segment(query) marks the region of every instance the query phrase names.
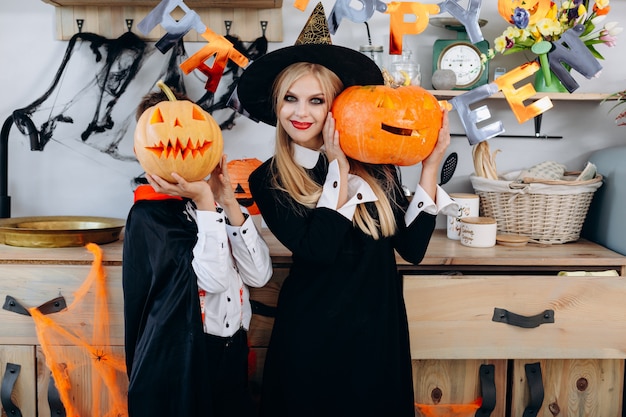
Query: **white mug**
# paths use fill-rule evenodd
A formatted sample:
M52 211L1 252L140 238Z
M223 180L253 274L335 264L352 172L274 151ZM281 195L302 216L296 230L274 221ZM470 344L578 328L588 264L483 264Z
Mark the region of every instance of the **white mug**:
M495 219L490 217L465 217L460 219L461 229L461 244L470 247L484 248L493 247L496 243L497 227L497 223Z
M468 193L449 193L450 197L459 205L459 210L457 216L447 216L447 237L454 240L461 240L461 226L459 220L464 217L474 217L479 216L479 195Z

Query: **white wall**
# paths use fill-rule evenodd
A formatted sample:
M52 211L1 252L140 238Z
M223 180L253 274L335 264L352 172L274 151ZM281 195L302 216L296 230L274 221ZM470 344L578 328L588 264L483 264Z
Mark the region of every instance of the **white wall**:
M70 215L93 215L125 218L132 203L131 178L142 173L137 163L113 160L73 138L51 141L42 152L31 152L28 139L13 127L9 140L9 194L12 199L11 216ZM14 110L30 104L47 90L62 59L68 42L56 40L54 7L39 0L2 0L0 4L0 84L3 88L0 103L0 121L4 121ZM553 160L566 164L570 170L581 169L588 156L595 150L626 143L626 128L619 128L613 123L614 113L608 114L609 105L596 102L554 101L554 107L543 115L542 134L564 136L561 140L496 138L489 141L491 149L502 149L496 159L499 172L528 167L545 160ZM239 117L235 129L224 132L225 150L230 158L256 157L265 161L273 150L273 129ZM592 80L578 79L581 87L577 92L611 92L626 88L626 31L615 48L598 47L607 59L600 62L605 68L600 78ZM430 88L432 45L436 38L455 38L454 32L429 26L423 34L404 37L404 44L413 50L422 66L423 86ZM473 170L470 147L465 137L454 137L450 150L459 153L460 162L453 180L444 187L448 192L471 191L469 176ZM293 8L293 0L283 0L284 43L270 43L270 50L292 44L317 2L311 0L305 13ZM503 122L508 134L529 135L534 133L533 121L519 125L504 100L489 100L489 106L494 118ZM333 38L333 43L354 48L367 43L366 25L344 20ZM483 0L481 18L489 20L482 32L490 43L507 25L497 13L495 0ZM373 42L384 45L387 52L388 15L376 13L369 23ZM626 1L614 0L609 20L618 20L626 28ZM524 60L523 56L496 57L490 69L501 66L511 69ZM414 188L420 166L403 168L403 181ZM192 98L199 98L203 92L197 77L190 75L188 79ZM464 132L455 113L451 117L453 133ZM335 0L323 0L327 16L334 5ZM201 44L187 43L187 54L194 53ZM134 113L134 108L118 109L129 115ZM132 133L124 141L132 147ZM72 86L72 79L65 78L64 85ZM440 3L434 0L423 0L422 3ZM361 3L354 0L355 8Z

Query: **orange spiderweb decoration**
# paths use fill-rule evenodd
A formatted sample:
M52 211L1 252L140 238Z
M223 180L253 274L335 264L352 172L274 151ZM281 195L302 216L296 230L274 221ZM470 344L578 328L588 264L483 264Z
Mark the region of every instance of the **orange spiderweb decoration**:
M90 243L85 247L95 256L89 275L74 295L74 299L65 311L45 316L35 307L28 309L34 321L38 339L45 357L46 365L50 370L60 397L68 417L121 417L128 416L127 403L127 378L123 347L110 345L109 328L109 314L107 298L106 276L102 263L102 251L100 247ZM80 396L73 391L80 389Z
M436 405L422 404L415 404L416 408L416 416L423 417L473 417L482 404L482 398L479 397L471 403L465 404L440 404Z

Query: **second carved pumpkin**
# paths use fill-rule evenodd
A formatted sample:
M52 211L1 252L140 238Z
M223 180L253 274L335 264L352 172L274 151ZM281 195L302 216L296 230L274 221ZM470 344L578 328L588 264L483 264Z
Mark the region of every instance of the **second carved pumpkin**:
M366 163L383 164L392 164L402 166L414 165L429 156L435 146L442 123L442 111L438 100L426 90L418 86L404 86L396 88L383 85L374 85L370 86L353 86L344 90L333 102L332 112L335 119L341 147L345 154L352 158Z

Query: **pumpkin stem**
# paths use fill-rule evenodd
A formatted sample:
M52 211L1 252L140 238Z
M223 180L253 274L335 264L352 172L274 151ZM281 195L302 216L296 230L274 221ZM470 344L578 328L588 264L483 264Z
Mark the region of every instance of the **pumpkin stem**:
M177 101L176 97L170 88L165 84L163 80L158 80L156 84L163 91L167 97L169 101Z

